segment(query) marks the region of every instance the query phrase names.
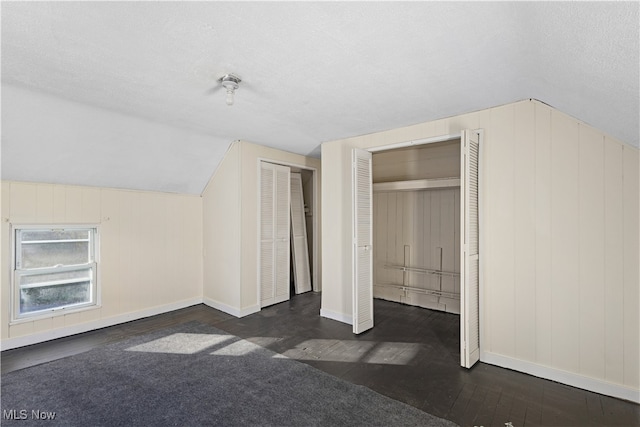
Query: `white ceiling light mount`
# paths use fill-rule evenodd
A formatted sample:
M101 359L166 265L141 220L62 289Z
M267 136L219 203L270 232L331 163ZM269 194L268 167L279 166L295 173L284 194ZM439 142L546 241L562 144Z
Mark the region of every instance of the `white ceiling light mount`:
M234 96L235 90L239 88L239 83L242 81L240 77L234 74L229 73L223 76L218 80L221 84L227 91L226 100L227 105L231 106L234 101Z

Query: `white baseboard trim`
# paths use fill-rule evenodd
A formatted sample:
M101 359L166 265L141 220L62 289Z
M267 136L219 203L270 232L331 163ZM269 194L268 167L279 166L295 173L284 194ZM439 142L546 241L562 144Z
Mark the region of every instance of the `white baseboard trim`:
M240 316L237 317L244 317L261 311L261 309L260 305L253 305L255 306L246 307L240 310Z
M498 354L487 352L483 352L481 359L482 362L526 373L538 377L547 379L575 387L609 396L615 397L637 403L640 403L640 390L616 384L570 372L533 363L516 359Z
M259 312L261 309L259 305L255 305L248 307L239 309L209 298L203 298L203 303L208 306L221 311L239 318L252 314Z
M65 337L111 326L156 315L203 303L202 298L199 297L134 312L127 313L84 323L29 335L5 339L0 344L0 348L2 351L34 344Z
M320 312L320 316L334 320L351 325L353 324L352 316L326 309L322 308L321 308Z

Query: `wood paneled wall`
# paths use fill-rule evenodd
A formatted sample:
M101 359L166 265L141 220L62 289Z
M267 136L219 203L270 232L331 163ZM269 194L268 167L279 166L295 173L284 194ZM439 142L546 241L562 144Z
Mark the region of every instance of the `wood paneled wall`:
M628 387L637 390L640 385L638 297L638 150L625 145L570 117L541 103L525 102L492 109L482 127L486 129L486 148L483 166L485 261L485 315L483 351L489 352Z
M604 393L640 401L640 347L639 210L638 149L624 144L578 120L536 100L527 100L477 112L374 134L325 143L322 147L324 186L332 190L323 193L323 217L331 222L331 229L325 227L323 259L325 286L323 293L323 313L331 313L334 319L349 320L351 312L351 284L350 239L337 236L330 230L340 230L346 237L352 233L350 190L344 183L350 181L350 153L352 148L369 148L407 141L456 133L465 128L484 130L481 164L482 294L481 340L482 360Z
M49 332L55 337L55 331L66 328L79 332L78 326L83 324L106 325L113 319L120 321L135 318L137 312L146 315L200 302L202 298L202 205L200 197L172 194L47 184L2 181L2 340ZM11 283L10 224L78 224L98 224L100 243L99 276L100 308L10 325L10 289Z

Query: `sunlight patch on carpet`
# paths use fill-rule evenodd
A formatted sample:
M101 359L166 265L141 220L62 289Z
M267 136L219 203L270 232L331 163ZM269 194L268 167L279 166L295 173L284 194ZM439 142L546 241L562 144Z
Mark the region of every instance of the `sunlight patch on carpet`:
M176 333L171 335L164 337L142 344L128 348L127 351L158 353L183 354L194 354L205 350L213 346L218 346L232 340L236 337L229 335L201 334L189 333Z

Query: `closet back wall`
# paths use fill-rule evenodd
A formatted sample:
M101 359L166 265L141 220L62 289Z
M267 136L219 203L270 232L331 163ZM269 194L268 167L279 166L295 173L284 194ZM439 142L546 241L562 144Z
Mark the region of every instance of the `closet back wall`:
M428 274L415 272L405 272L388 266L406 266L421 269L442 270L448 272L460 273L460 188L431 190L379 192L374 194L373 206L374 212L374 297L458 314L460 310L460 276ZM443 291L445 296L428 295L423 292L399 289L398 284L414 288ZM447 294L458 294L457 298Z

